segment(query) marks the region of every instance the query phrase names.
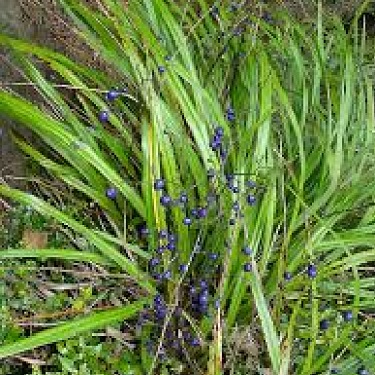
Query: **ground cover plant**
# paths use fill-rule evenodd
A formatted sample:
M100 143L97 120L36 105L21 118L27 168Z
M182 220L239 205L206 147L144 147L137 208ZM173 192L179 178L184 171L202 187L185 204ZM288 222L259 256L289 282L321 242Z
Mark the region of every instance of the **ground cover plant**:
M8 248L0 251L0 259L34 259L94 267L124 277L119 287L122 297L95 304L96 291L87 291L78 314L46 318L54 327L2 337L1 361L29 352L34 359L45 345L54 345L61 362L51 369L35 364L33 373L48 373L221 374L321 374L325 373L368 374L375 372L374 276L374 132L373 57L366 48L365 30L354 23L348 31L338 19L324 18L319 4L315 25L300 25L286 15L270 15L253 4L199 1L183 4L162 0L128 1L102 0L96 11L77 1L60 2L87 42L117 73L114 77L80 65L55 52L1 34L0 43L12 49L26 79L33 83L43 102L43 106L31 103L5 87L0 93L0 112L34 131L47 146L39 151L14 134L21 149L74 192L76 199L96 208L90 219L64 211L60 200L11 188L4 179L0 186L0 196L25 206L69 230L80 241L64 242L44 249ZM126 334L128 339L116 344L117 363L111 363L108 328ZM49 81L40 71L43 63L56 73L59 83ZM91 337L105 328L104 342ZM79 359L73 356L79 346ZM13 324L11 313L6 324Z

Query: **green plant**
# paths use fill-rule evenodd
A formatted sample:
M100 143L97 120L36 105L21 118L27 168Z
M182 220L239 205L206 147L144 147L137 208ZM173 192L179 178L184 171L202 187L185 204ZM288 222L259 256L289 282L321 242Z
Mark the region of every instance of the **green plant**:
M97 204L102 212L102 229L92 229L37 197L10 188L5 182L0 187L0 193L62 223L87 240L96 251L59 249L43 252L11 250L0 252L0 257L58 257L63 260L89 261L125 272L137 287L127 306L85 316L0 347L0 359L18 353L67 338L140 314L143 328L138 336L140 365L145 373L168 371L164 361L179 360L185 372L204 370L210 374L237 373L232 361L223 362L223 343L237 327L253 327L260 360L247 370L252 374L272 369L274 374L303 374L324 373L338 366L345 375L364 367L374 369L373 271L369 268L374 260L374 103L370 64L366 56L365 34L347 34L339 20L324 19L320 9L315 27L301 26L285 16L277 20L250 14L248 8L221 3L213 7L203 0L184 6L164 0L129 1L125 10L118 0L101 0L102 12L94 12L78 2L65 0L62 4L93 48L125 78L119 87L104 74L78 65L58 53L1 35L0 43L13 48L22 67L51 110L47 113L5 89L0 94L0 112L31 128L51 149L45 155L18 138L20 147L56 177ZM68 101L38 70L29 53L52 68L76 94L73 102ZM205 204L214 196L213 208ZM144 226L139 237L134 229Z

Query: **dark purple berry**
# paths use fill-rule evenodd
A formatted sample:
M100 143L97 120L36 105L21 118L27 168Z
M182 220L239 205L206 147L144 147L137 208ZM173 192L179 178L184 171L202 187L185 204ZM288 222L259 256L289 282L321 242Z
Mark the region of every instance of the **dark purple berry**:
M162 195L160 198L160 201L161 205L165 206L165 207L170 205L172 202L172 200L170 196L166 195Z
M317 275L317 267L313 264L309 264L307 268L307 273L308 277L313 278L315 278Z
M107 111L102 111L100 112L98 117L101 122L107 122L109 119L109 112Z
M254 195L250 194L247 197L247 203L251 206L252 206L256 203L256 199Z
M207 208L205 207L200 207L202 208L198 208L197 212L197 216L200 218L205 218L207 216L208 212Z
M183 220L183 224L187 226L190 226L192 223L192 219L189 217L185 217Z
M109 101L113 101L121 94L117 91L115 90L111 90L109 91L108 91L106 95L106 99Z
M326 319L322 319L324 320L321 320L319 324L320 330L327 330L329 327L329 321Z
M154 189L157 190L163 190L165 187L165 181L162 179L156 179L154 183Z
M248 256L252 255L253 251L252 250L249 246L245 246L243 249L243 253L246 255L250 255Z
M114 200L117 196L117 192L116 188L112 187L109 187L106 191L106 196L110 199Z
M251 272L252 270L252 264L250 263L245 263L244 266L244 271L247 272Z
M342 314L344 321L347 322L351 321L353 319L353 315L352 311L348 310L344 311L343 310Z

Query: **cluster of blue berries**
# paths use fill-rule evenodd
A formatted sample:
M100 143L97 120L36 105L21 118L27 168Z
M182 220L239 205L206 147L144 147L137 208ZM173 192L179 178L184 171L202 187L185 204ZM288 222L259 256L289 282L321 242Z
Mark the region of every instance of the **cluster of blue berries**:
M181 354L182 348L190 347L195 350L201 346L202 342L191 327L191 323L184 318L182 312L198 321L215 312L220 306L219 292L217 287L222 268L222 253L217 249L208 251L204 251L204 241L198 238L199 229L203 223L217 225L217 219L225 223L234 214L236 218L240 217L242 201L251 206L256 203L255 195L257 187L254 181L247 181L244 191L245 195L241 194L240 184L235 174L225 174L223 170L216 170L212 168L207 171L209 186L209 191L203 204L192 206L191 202L196 199L184 190L177 197L173 197L168 194L166 179L158 178L153 181L153 190L157 192L160 206L167 210L180 209L184 212L182 224L189 228L189 237L196 242L191 258L188 262L181 262L179 254L179 243L178 238L171 228L166 228L155 231L145 227L140 228L141 237L156 241L148 246L154 249L152 256L148 263L149 272L157 284L158 294L145 313L154 328L152 334L160 339L162 335L164 325L167 323L162 349L153 346L150 350L161 354L171 351L177 356ZM210 143L211 147L222 154L224 149L224 130L220 127L216 127ZM244 246L242 252L246 259L243 265L243 272L252 272L252 262L253 250L248 246ZM227 193L222 195L223 189L235 195L235 200L228 212L221 209L228 197ZM178 306L168 302L170 295L170 287L178 285ZM207 278L197 278L196 273L210 276ZM225 212L224 217L219 219L219 211ZM233 112L228 112L234 116Z
M112 103L122 95L127 92L127 88L125 88L121 90L113 89L110 90L105 94L105 98L108 103ZM103 110L99 112L98 118L100 122L105 123L109 121L110 113L108 110Z

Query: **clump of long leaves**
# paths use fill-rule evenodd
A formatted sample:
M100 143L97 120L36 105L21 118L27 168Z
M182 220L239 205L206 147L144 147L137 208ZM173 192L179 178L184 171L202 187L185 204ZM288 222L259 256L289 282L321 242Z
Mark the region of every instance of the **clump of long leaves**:
M80 65L57 53L2 35L0 43L13 49L25 73L46 102L43 110L7 89L0 92L0 111L38 134L48 147L46 151L36 150L18 137L19 146L53 175L95 203L102 213L102 228L92 230L41 198L10 188L4 181L0 187L1 195L28 205L67 226L90 243L95 251L81 249L9 250L0 252L0 258L49 257L95 263L110 268L120 268L138 287L138 295L129 297L129 305L75 319L0 348L0 359L132 317L143 309L161 289L148 270L148 263L155 252L158 232L166 228L178 236L178 257L181 262L191 262L190 277L200 278L204 268L191 260L197 240L205 246L201 251L214 251L222 262L222 272L213 294L220 296L220 306L200 320L183 312L201 344L180 359L188 373L193 365L211 374L237 373L228 353L223 359L223 348L235 330L255 327L254 339L262 350L253 371L272 368L274 374L316 374L339 368L344 375L360 369L374 370L374 274L372 266L375 259L374 190L374 104L371 59L367 56L365 33L359 35L356 26L348 34L338 20L323 20L320 9L314 27L298 25L286 16L274 21L252 15L245 6L209 5L204 1L184 6L165 0L129 1L126 5L116 0L101 0L101 11L92 11L77 1L62 1L63 7L75 22L81 35L123 78L121 84L101 73ZM207 172L212 169L223 176L233 172L239 189L243 189L249 177L257 187L256 205L244 208L242 217L229 225L214 224L186 226L182 210L166 211L159 201L160 195L153 187L156 179L161 178L166 182L165 193L175 198L188 189L191 206L199 206L210 192L210 179ZM172 267L172 274L162 291L172 314L180 277L169 253L162 256L163 272ZM54 83L47 80L36 67L35 59L45 63L57 74L64 86L74 90L74 100L67 99ZM157 351L150 356L142 347L142 371L156 372L165 332L164 328L156 339ZM223 129L227 147L225 160L210 147L210 140L217 126ZM129 240L129 229L144 224L150 231L148 242ZM230 212L237 193L222 194L225 212ZM103 94L115 86L122 92L115 102L108 102ZM243 245L251 247L251 271L244 269ZM147 325L140 341L143 346L151 333ZM101 111L109 112L109 119L103 123L97 117ZM106 196L107 188L116 189L116 198Z

